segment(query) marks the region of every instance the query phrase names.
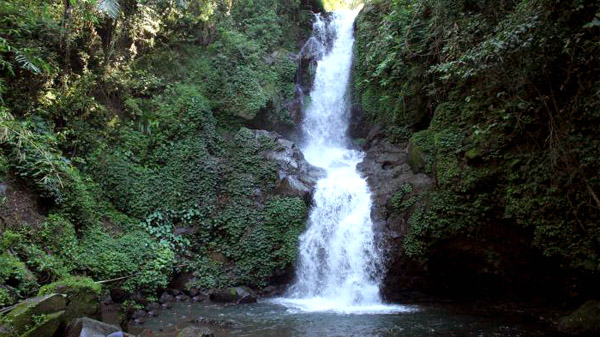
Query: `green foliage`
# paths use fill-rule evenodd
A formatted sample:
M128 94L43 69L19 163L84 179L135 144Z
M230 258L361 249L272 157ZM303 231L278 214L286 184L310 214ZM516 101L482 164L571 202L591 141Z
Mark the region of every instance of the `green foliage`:
M598 4L594 2L520 1L375 1L369 1L357 24L357 71L355 75L356 93L371 123L382 123L393 140L395 128L406 128L413 133L409 138L409 162L414 171L425 171L436 179L436 190L413 201L408 209L400 192L395 201L395 211L410 215L411 231L405 241L405 249L412 255L426 255L429 247L445 239L460 236L467 237L486 232L480 229L519 225L532 244L546 255L562 259L564 265L586 271L597 271L600 265L600 250L598 216L600 180L596 164L598 160L599 82L594 73L600 63L597 27L588 13L598 13Z
M276 270L282 271L296 260L298 239L303 228L306 212L306 207L303 201L298 198L281 199L275 197L266 207L266 216L264 222L245 233L238 243L236 248L227 254L237 261L234 271L239 277L238 282L255 286L266 286L269 277Z
M300 27L300 0L183 1L97 1L85 0L58 2L20 0L0 2L0 176L13 184L24 184L50 210L41 225L2 234L7 276L21 295L31 294L33 287L83 273L97 280L126 277L119 285L130 292L141 291L150 296L167 286L172 273L194 265L200 286L249 284L264 285L277 270L289 267L295 258L295 244L306 210L300 200L272 197L278 179L275 164L265 161L262 153L274 146L270 140L242 127L246 121L261 118L273 123L292 123L285 106L294 93L297 43L307 27ZM215 261L209 257L219 253L225 260ZM279 224L273 214L288 220Z
M30 271L26 269L25 264L12 254L10 253L4 253L0 255L0 283L4 286L0 288L0 298L2 302L2 306L13 304L17 299L15 296L23 297L31 294L33 289L38 285Z
M270 110L274 120L286 118L281 115L285 100L293 97L294 91L293 83L297 65L289 51L280 47L293 47L290 43L285 21L287 16L291 15L287 2L295 3L287 0L282 3L270 0L263 0L256 3L240 3L233 8L231 21L226 20L217 25L221 37L207 49L211 54L211 75L206 79L210 96L215 98L217 111L250 120L256 117L260 110Z
M194 278L188 285L189 287L203 289L224 288L233 286L235 281L228 274L225 268L225 264L222 262L214 260L205 255L200 255L188 265L189 270L193 272Z
M324 10L329 11L333 11L341 9L352 9L357 7L358 5L363 3L363 1L359 0L320 0L321 5L323 6Z
M124 288L130 291L139 290L147 294L156 294L158 290L166 288L169 282L169 278L175 268L174 269L175 259L175 254L169 247L160 247L156 249L155 254L141 269L139 273L125 282Z
M80 268L85 268L91 275L98 279L108 279L133 274L138 271L138 267L144 265L152 256L152 242L150 237L143 231L133 232L114 238L109 235L101 228L95 228L85 233L80 243L78 263Z
M37 242L47 251L61 258L67 263L72 265L77 253L77 238L74 226L64 215L58 214L51 214L42 225L39 232L37 234Z
M0 308L8 306L14 303L15 301L15 299L14 298L6 288L0 288Z
M11 281L19 281L24 273L25 267L23 263L13 256L8 254L0 255L0 279L3 284L5 284Z

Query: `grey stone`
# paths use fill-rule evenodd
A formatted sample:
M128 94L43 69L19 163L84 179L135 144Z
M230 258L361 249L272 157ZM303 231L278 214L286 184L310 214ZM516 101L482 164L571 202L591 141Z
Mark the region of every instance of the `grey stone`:
M118 336L133 336L123 332L119 327L98 321L85 317L82 318L79 318L72 321L67 329L66 337L95 337Z
M325 176L325 171L308 163L299 149L292 141L285 139L277 133L263 130L251 130L256 137L265 137L269 138L275 142L275 147L261 153L264 158L273 162L277 165L278 173L278 182L277 193L286 196L299 196L310 202L313 189L318 179Z
M132 317L135 318L145 317L147 314L145 310L138 310L133 313Z
M209 328L203 327L199 327L191 326L185 328L181 330L177 336L178 337L214 337L214 333Z
M242 325L240 323L233 320L227 319L209 318L211 317L208 317L200 316L193 320L194 323L201 325L208 325L217 327L234 328L238 328Z
M156 302L152 302L147 305L146 306L145 308L147 311L156 310L160 308L160 303Z
M159 301L161 303L173 302L174 300L174 299L173 295L172 295L167 292L165 292L160 296Z
M180 294L175 297L175 299L178 301L187 301L189 298L190 297L184 294Z

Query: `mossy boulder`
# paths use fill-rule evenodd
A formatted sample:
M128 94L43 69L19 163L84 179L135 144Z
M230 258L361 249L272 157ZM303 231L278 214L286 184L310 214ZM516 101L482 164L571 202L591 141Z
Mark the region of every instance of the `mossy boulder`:
M235 303L241 304L244 303L253 303L257 301L257 297L255 293L248 287L241 286L239 287L233 287L221 289L214 289L210 291L209 295L209 299L214 302Z
M10 331L12 330L18 334L29 333L33 327L37 326L46 321L47 320L39 321L44 315L53 315L56 313L63 312L66 308L67 301L64 295L60 294L49 294L51 295L40 296L28 299L16 304L14 308L2 317L2 324ZM0 337L4 337L1 333Z
M35 316L34 319L35 326L30 329L20 337L52 337L56 332L60 326L63 321L65 310L45 315Z
M588 301L569 315L560 319L559 324L559 329L562 331L573 335L596 336L600 335L600 301Z
M45 295L55 293L66 295L67 301L65 319L68 322L75 318L84 317L98 317L100 310L100 305L99 298L101 294L101 285L86 277L70 277L44 286L39 290L39 295Z

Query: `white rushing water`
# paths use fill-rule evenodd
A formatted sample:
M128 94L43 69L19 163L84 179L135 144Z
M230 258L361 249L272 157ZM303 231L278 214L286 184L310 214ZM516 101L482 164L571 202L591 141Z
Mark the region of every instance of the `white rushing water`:
M311 48L321 48L317 55L323 55L317 65L313 87L310 96L310 106L305 112L303 131L305 139L302 149L308 162L325 170L328 175L317 182L307 231L301 235L296 281L288 291L287 297L274 300L279 303L300 311L328 311L346 313L382 313L407 311L407 307L383 305L379 291L381 258L375 245L371 219L371 196L366 180L361 177L356 167L363 159L363 152L350 149L347 135L349 112L348 90L354 44L353 25L358 10L335 11L327 21L319 16L313 26L313 36L309 42Z

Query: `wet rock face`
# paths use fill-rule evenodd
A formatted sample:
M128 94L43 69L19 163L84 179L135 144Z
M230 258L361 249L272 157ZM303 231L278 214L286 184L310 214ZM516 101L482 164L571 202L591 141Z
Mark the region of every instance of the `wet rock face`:
M393 199L396 194L410 185L411 195L421 193L433 187L434 181L425 174L413 172L408 163L408 152L406 144L393 144L382 135L377 127L371 129L367 138L365 158L358 168L366 177L372 193L373 203L371 215L374 225L378 246L382 248L385 259L385 273L382 288L382 293L387 300L406 300L413 290L423 289L425 281L424 276L424 264L406 257L403 252L402 243L409 229L408 220L410 212L401 213L393 209Z
M263 152L262 154L265 159L274 162L277 166L278 170L279 184L275 192L280 195L287 196L297 196L303 198L308 204L312 199L312 192L317 180L324 176L325 172L321 169L313 166L307 162L296 144L284 138L278 133L262 130L253 130L256 137L267 137L274 141L276 145L271 149Z

